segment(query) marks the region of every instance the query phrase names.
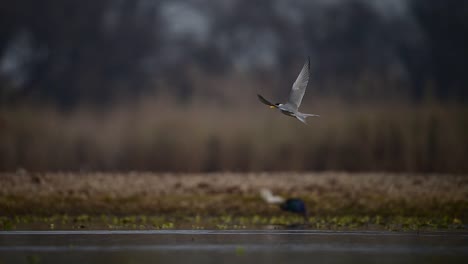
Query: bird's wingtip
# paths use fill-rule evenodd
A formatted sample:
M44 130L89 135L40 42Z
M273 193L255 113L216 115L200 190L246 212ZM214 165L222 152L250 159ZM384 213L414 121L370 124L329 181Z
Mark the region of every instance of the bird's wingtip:
M271 107L276 107L275 104L272 103L267 100L261 95L257 93L257 96L258 98L262 103L267 105Z

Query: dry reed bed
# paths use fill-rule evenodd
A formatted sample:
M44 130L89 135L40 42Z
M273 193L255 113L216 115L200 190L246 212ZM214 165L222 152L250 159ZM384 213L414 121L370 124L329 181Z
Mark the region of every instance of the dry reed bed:
M55 214L106 214L195 215L274 215L280 213L277 207L267 205L259 198L258 191L262 188L268 188L286 197L302 197L306 202L312 215L394 215L437 217L455 217L466 221L468 208L468 177L461 175L427 174L351 173L325 172L321 173L216 173L203 174L120 173L29 173L24 171L16 173L0 173L0 211L3 215L26 214L50 215Z
M403 103L392 103L377 105L349 105L317 100L313 109L302 110L322 114L321 118L311 120L311 126L307 127L292 119L270 111L257 102L226 106L195 103L184 105L155 100L147 100L131 106L119 105L107 110L92 110L85 107L66 113L50 108L29 106L0 110L0 170L8 171L24 168L35 171L66 170L138 170L192 172L227 171L315 171L319 170L362 171L390 171L468 173L468 138L468 108L454 105L427 104L414 106Z

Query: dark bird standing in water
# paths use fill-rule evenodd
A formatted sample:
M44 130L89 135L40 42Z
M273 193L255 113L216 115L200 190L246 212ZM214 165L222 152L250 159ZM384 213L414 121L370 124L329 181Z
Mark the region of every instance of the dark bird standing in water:
M278 204L282 210L302 215L306 223L308 220L308 216L306 208L306 206L303 200L297 198L293 198L285 199L279 196L276 196L272 194L270 190L266 189L262 189L260 193L262 197L267 203L272 204Z

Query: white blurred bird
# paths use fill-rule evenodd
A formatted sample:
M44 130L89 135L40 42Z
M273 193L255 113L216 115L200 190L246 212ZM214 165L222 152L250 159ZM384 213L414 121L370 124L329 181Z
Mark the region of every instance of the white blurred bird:
M319 117L319 115L313 114L302 113L298 111L300 105L303 97L305 93L309 79L310 73L310 57L309 57L298 76L292 87L288 100L285 104L279 103L274 104L265 99L264 97L259 94L256 94L261 102L269 106L273 109L278 109L284 114L288 116L293 117L306 124L306 118L310 116L314 116Z
M268 189L263 188L260 190L260 194L261 196L264 200L265 201L270 204L280 204L284 202L286 200L282 197L273 195L271 191Z

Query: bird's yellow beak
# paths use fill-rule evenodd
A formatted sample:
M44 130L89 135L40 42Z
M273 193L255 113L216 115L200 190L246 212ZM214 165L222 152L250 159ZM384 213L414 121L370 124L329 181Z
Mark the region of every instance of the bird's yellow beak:
M276 108L276 106L270 106L270 109L272 109Z

